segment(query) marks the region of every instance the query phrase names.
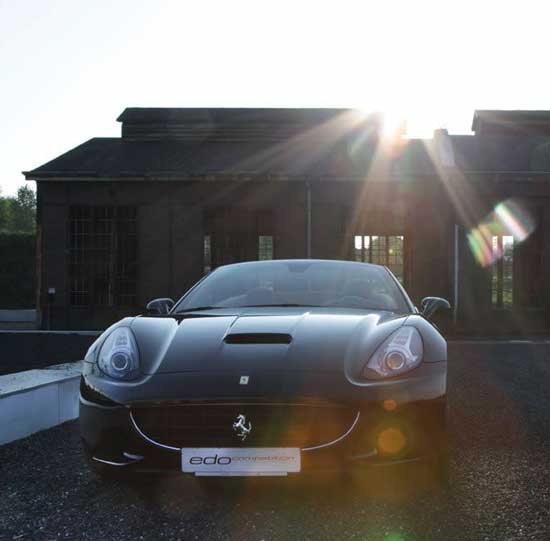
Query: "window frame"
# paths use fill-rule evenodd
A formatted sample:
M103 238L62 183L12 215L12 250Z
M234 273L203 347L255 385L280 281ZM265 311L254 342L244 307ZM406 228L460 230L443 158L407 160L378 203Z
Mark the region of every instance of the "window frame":
M258 240L258 252L257 261L266 261L275 259L275 239L273 235L257 234ZM270 257L262 257L262 248L267 248L262 246L262 239L270 239L270 248L269 246L270 253Z
M512 235L507 235L500 234L491 236L491 246L493 261L491 265L491 305L493 309L500 310L511 310L516 308L516 304L514 283L516 242ZM510 287L506 288L505 268L506 264L505 257L505 242L511 244L510 279L509 278ZM509 296L510 302L505 302L505 296Z
M72 309L89 308L107 309L117 307L137 307L139 276L139 208L135 205L87 205L75 204L68 207L67 216L67 282L68 304ZM99 296L97 282L101 274L97 269L106 269L107 289L100 294L105 295L106 302L98 302ZM97 226L102 221L109 224L107 233ZM108 239L108 246L102 245L101 237ZM81 283L82 290L75 290L75 283ZM125 256L129 250L134 252L133 258ZM132 236L134 240L130 246ZM81 225L88 222L87 226Z
M399 234L361 233L355 233L352 237L352 244L350 260L354 261L380 265L387 267L394 274L395 274L390 263L390 258L392 254L390 254L390 238L400 238L402 243L401 249L402 265L402 272L401 281L399 276L395 275L397 279L404 286L406 286L408 273L407 270L407 236L403 233ZM373 253L372 249L373 243L373 239L384 238L384 248L385 256L384 261L380 262L373 261ZM356 242L359 237L361 240L361 260L357 260L357 253ZM369 245L366 249L365 242L367 237ZM368 253L367 259L363 256Z

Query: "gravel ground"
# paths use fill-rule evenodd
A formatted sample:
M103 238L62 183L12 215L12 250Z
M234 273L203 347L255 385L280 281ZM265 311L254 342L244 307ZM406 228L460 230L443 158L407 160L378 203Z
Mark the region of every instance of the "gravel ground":
M379 482L349 483L288 484L266 480L247 486L231 483L223 494L212 492L190 480L178 478L163 481L155 488L145 482L133 487L97 481L87 468L80 448L77 423L71 422L0 448L0 539L252 539L363 539L387 541L422 541L430 539L500 540L511 539L550 540L550 359L545 355L535 355L525 346L492 348L462 345L454 348L449 368L451 443L451 487L445 491L423 490L413 492L389 481L387 489L381 490Z

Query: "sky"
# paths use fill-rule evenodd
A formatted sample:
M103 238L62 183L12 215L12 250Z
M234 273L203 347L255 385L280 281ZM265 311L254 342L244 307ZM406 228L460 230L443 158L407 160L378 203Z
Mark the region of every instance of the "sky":
M406 117L410 136L430 136L434 128L446 127L450 133L469 133L474 109L550 109L547 26L550 4L546 1L403 1L265 1L59 0L0 0L0 185L3 195L11 195L25 182L21 172L39 166L94 136L120 136L120 124L114 119L127 107L356 107Z

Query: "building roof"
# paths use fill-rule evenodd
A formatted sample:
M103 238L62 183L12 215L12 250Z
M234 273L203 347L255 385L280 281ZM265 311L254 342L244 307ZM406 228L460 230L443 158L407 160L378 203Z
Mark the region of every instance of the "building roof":
M119 138L94 138L51 161L25 174L27 179L44 180L50 178L93 178L102 179L148 178L171 179L206 176L237 175L262 176L269 175L295 177L350 177L365 176L374 150L373 146L354 153L347 145L341 142L330 145L315 144L310 141L297 141L293 144L270 144L259 142L193 142L173 140L144 141ZM408 141L408 151L403 152L398 163L402 171L411 174L433 174L433 167L428 153L418 141Z
M344 129L349 130L364 124L379 131L383 116L375 113L368 115L359 110L341 109L241 108L128 108L117 118L122 124L122 137L126 139L153 140L161 139L198 141L202 140L217 141L283 141L312 132L324 133L326 139L333 138L334 134Z
M209 177L247 176L257 178L276 176L283 178L364 178L371 169L374 158L386 166L379 170L399 178L419 177L436 174L438 140L395 140L393 145L379 146L380 116L367 117L357 110L343 109L212 109L128 108L117 119L122 122L122 138L94 138L24 175L31 180L66 179L187 179ZM522 126L550 124L550 111L475 111L474 127L480 133L468 136L450 136L445 144L453 150L456 167L466 171L527 171L550 172L550 137L543 134L501 133L494 127L514 119Z
M456 164L459 169L467 171L514 172L550 172L550 137L540 136L510 136L504 135L482 136L469 136L451 136Z
M285 123L308 124L315 125L329 120L343 113L361 114L357 110L341 108L143 108L131 107L125 109L116 120L123 123L152 123L157 122L190 123L207 122L220 125L230 123L259 123L271 125Z
M117 119L122 122L122 138L94 138L51 161L25 174L27 179L39 180L59 178L83 179L174 178L239 175L258 176L275 175L283 177L364 177L374 156L386 166L386 172L412 175L433 173L433 165L424 144L413 141L395 140L396 145L379 145L381 115L366 115L360 111L349 109L210 109L128 108ZM394 146L400 147L400 152L394 152Z
M472 131L478 135L550 135L550 111L538 110L475 110L472 125Z

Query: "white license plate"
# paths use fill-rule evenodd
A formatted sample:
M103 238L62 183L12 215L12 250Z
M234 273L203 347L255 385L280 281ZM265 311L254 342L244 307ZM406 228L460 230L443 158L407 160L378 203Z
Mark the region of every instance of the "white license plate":
M301 466L300 448L182 448L182 472L194 473L198 476L278 476L300 472Z

